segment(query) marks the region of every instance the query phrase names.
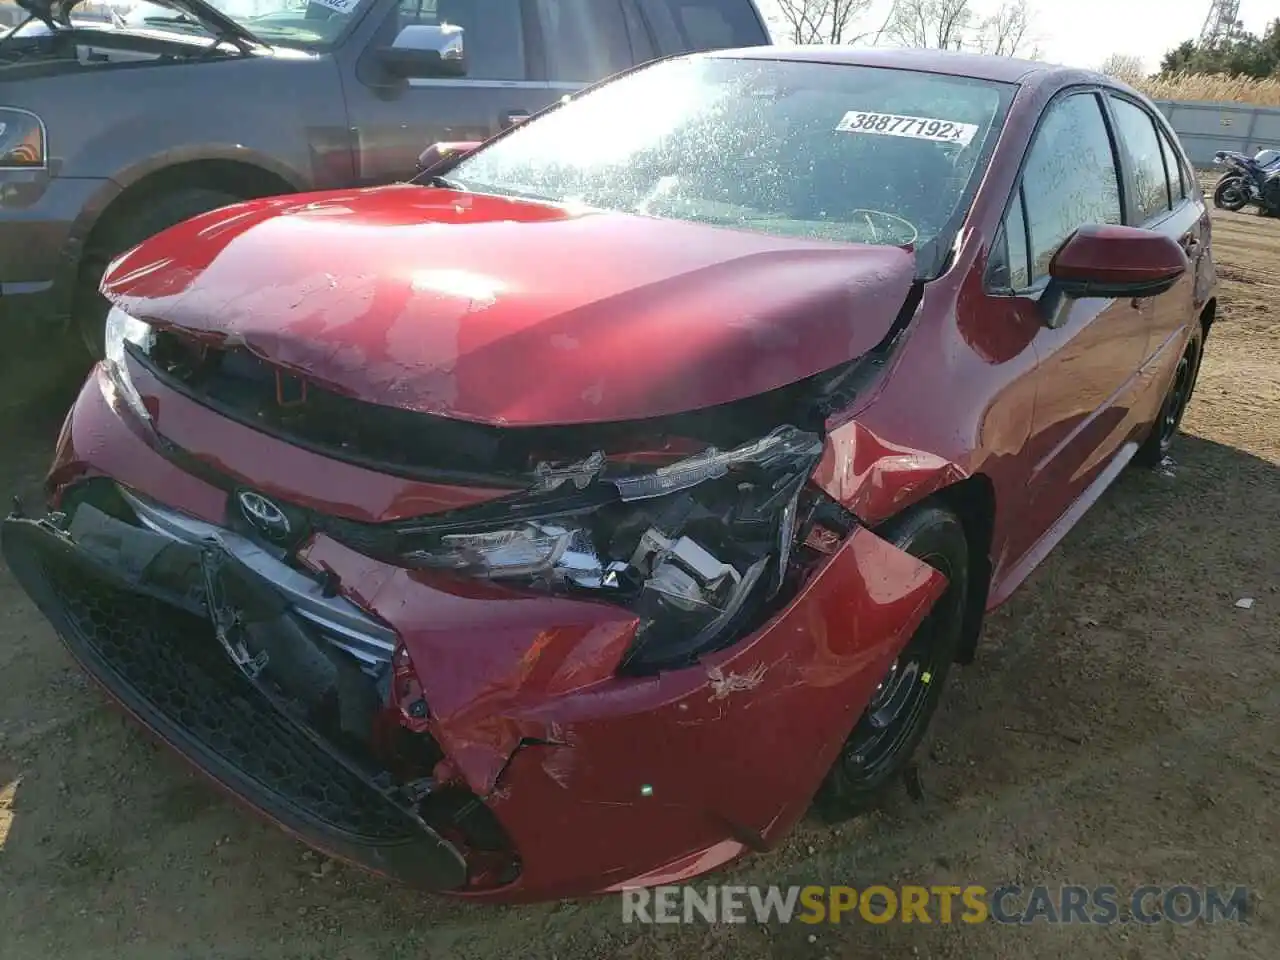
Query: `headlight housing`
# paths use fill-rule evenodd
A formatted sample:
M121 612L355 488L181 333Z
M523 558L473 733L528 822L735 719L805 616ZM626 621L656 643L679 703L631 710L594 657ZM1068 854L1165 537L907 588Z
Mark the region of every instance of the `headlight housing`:
M131 343L145 351L150 350L154 342L154 332L151 326L117 307L112 307L107 316L104 333L104 356L103 365L117 391L130 409L144 421L150 420L150 414L130 378L126 363L126 344Z
M712 448L659 469L621 471L598 456L587 461L598 471L589 483L549 496L524 496L487 515L468 510L448 518L398 525L380 545L367 539L352 546L386 555L400 564L498 580L523 582L533 588L587 595L624 605L639 615L641 626L625 667L633 673L687 665L698 656L732 642L782 585L797 533L798 501L823 448L818 435L788 425L726 452Z
M28 111L6 107L0 109L0 170L25 170L42 169L47 166L47 142L44 125L38 116Z

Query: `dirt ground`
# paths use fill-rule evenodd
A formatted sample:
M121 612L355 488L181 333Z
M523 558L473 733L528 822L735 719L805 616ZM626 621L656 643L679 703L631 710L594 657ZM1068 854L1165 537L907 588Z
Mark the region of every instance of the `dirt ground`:
M1170 471L1129 471L1010 603L990 620L977 664L958 672L924 771L926 798L836 829L806 824L783 849L743 861L714 879L734 883L972 883L1244 884L1255 891L1251 924L1049 927L883 925L624 927L616 899L510 909L481 908L420 896L313 857L295 842L244 814L124 720L85 679L0 565L0 958L178 957L513 958L993 957L1012 958L1280 957L1280 366L1280 221L1222 214L1215 227L1223 309ZM67 375L27 364L8 377L0 404L0 493L37 484L68 396ZM35 386L48 398L36 411L13 400Z

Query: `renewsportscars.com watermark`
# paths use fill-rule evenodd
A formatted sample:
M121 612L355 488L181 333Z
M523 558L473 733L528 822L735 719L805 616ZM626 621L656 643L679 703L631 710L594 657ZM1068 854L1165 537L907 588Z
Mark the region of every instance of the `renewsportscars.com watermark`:
M861 889L850 886L718 886L674 885L623 890L622 897L623 923L832 923L1007 924L1156 924L1164 922L1186 925L1200 921L1248 923L1250 910L1250 891L1245 887L1183 885L1165 886L1145 885L1124 889L1109 885L1016 886L944 885L869 886Z

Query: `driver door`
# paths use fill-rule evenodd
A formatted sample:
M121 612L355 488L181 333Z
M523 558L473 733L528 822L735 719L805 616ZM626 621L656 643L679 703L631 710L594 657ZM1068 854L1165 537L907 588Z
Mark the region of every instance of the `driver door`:
M1037 331L1031 344L1037 355L1031 432L1022 456L1026 472L1023 519L1011 537L1009 559L1047 551L1057 539L1053 524L1074 508L1082 510L1123 464L1117 456L1142 422L1137 406L1142 397L1140 372L1147 354L1149 325L1140 301L1093 298L1063 301L1048 319L1042 301L1048 282L1048 266L1054 254L1080 226L1123 223L1118 153L1097 92L1073 91L1052 101L1042 116L1004 220L1005 281L1010 294L1004 305L1018 326Z
M545 60L534 0L398 0L366 43L355 64L355 81L346 83L358 184L371 185L408 179L417 174L417 156L434 141L485 140L544 107L563 93L545 79ZM467 60L467 76L399 79L387 73L378 60L378 49L390 46L404 26L442 23L462 26Z

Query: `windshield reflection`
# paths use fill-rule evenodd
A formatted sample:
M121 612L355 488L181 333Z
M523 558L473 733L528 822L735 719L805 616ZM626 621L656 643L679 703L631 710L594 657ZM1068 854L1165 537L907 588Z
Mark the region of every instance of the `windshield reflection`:
M312 47L330 45L346 27L365 0L204 0L210 5L254 35L269 43ZM73 20L151 29L160 28L204 35L211 35L196 17L176 8L143 0L111 0L79 4L73 11Z
M531 121L449 169L448 178L466 190L819 240L918 247L945 241L962 219L1006 112L1012 91L1008 85L960 77L868 66L710 57L666 61L620 78Z

